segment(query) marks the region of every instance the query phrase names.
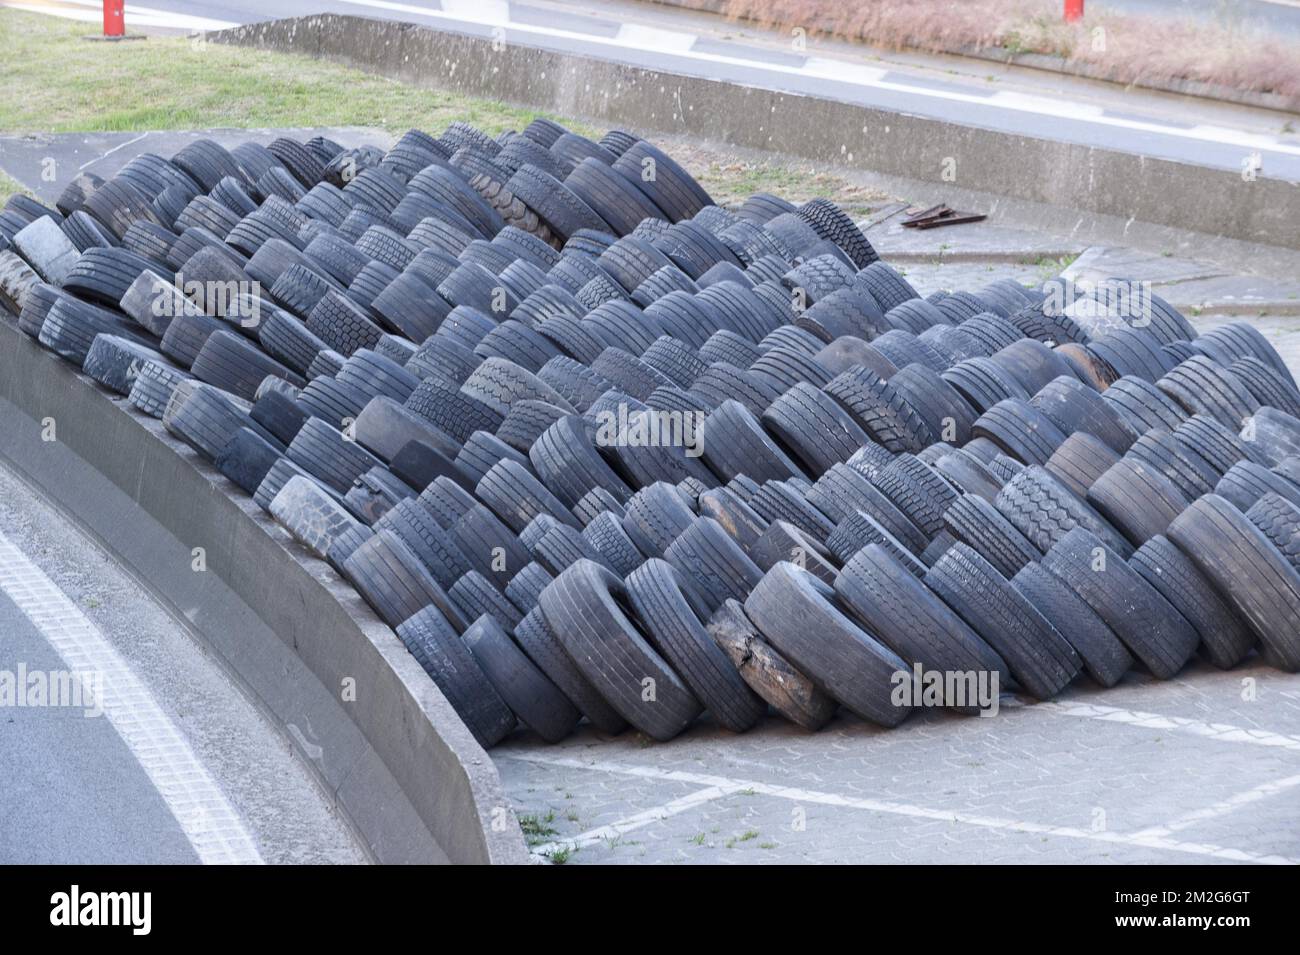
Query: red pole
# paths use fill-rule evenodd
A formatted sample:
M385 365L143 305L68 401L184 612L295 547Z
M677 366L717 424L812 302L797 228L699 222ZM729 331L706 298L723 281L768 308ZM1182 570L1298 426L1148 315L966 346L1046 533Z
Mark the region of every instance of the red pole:
M103 0L103 32L106 37L119 37L124 35L124 0Z
M1076 22L1082 19L1084 10L1084 0L1064 0L1064 20L1067 22Z

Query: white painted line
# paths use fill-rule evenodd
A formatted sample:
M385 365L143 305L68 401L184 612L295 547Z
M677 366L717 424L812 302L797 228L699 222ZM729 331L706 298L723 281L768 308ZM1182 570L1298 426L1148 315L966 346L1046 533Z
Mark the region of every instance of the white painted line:
M690 783L712 788L748 791L798 802L856 809L892 815L949 822L1007 831L1142 847L1242 862L1296 865L1300 860L1214 845L1180 841L1163 836L1088 830L944 809L938 809L883 800L854 797L819 791L646 766L628 765L604 761L591 761L526 752L502 753L499 758L518 759L539 764L571 769L589 770L627 776Z
M114 153L124 148L140 141L148 137L151 134L147 132L119 144L104 152L101 156L95 157L78 167L79 171L84 170L89 166Z
M1138 836L1154 836L1163 837L1206 821L1226 815L1244 806L1249 805L1300 785L1300 775L1294 775L1283 779L1265 783L1221 801L1211 806L1189 812L1162 826L1153 827L1134 834Z
M31 4L4 1L2 5L8 8L22 11L53 16L76 21L89 22L97 22L102 20L102 14L98 14L88 11Z
M153 783L203 864L261 864L262 860L254 842L222 792L178 730L124 660L79 608L34 564L0 532L0 586L61 657L70 670L99 673L102 711Z
M881 81L887 70L842 60L812 56L807 59L802 70L806 75L853 83L868 86L875 85Z
M235 22L195 16L126 3L124 10L124 20L129 33L131 26L181 29L194 31L227 29L239 25ZM58 5L11 3L2 4L11 8L87 22L98 22L102 20L102 0L58 0ZM88 8L85 13L68 7Z
M710 786L658 806L643 811L610 824L589 830L571 838L552 841L532 848L533 854L546 858L558 851L579 849L600 842L616 838L626 833L742 790L745 787L719 786Z
M654 29L655 42L666 45L650 47L695 61L753 67L788 75L811 75L837 79L865 87L982 106L993 106L1018 112L1070 120L1081 120L1102 126L1150 132L1203 142L1207 141L1247 149L1264 149L1300 156L1300 146L1290 146L1270 137L1214 126L1201 126L1190 129L1103 115L1100 109L1071 101L1003 91L991 97L885 81L878 76L855 69L847 62L841 65L838 73L832 72L834 60L815 58L803 66L795 67L731 55L672 48L670 41L660 35L670 32ZM626 26L614 38L603 37L577 31L513 22L499 5L456 4L456 14L386 0L340 0L350 5L390 11L440 21L504 27L518 33L580 41L589 45L621 49L645 49L641 44L623 39ZM633 29L626 34L635 40L639 30ZM694 35L678 34L694 43Z
M1240 743L1300 751L1300 736L1280 734L1265 730L1249 729L1227 724L1212 723L1096 704L1061 702L1030 703L1027 708L1044 711L1058 715L1120 723L1145 728L1175 731L1223 742Z
M655 52L678 54L688 54L697 39L696 35L625 22L620 28L613 39L620 45Z

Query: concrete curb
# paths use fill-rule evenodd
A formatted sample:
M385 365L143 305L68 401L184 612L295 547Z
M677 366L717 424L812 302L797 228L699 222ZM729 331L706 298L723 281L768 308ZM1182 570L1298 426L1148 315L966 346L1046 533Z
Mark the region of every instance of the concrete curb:
M232 484L150 419L23 335L7 314L0 322L0 454L97 538L186 621L285 735L378 862L526 863L530 859L493 764L436 687L394 635L328 565L311 557ZM204 548L206 573L192 569L194 546ZM57 441L42 441L43 422L54 421ZM342 701L345 679L355 687L355 700Z
M1150 157L963 126L841 102L632 67L593 58L543 50L390 21L324 14L243 26L207 35L214 42L291 52L332 59L398 80L659 132L702 136L740 146L866 169L940 187L952 187L943 174L959 156L959 187L1096 214L1295 249L1300 247L1300 185L1262 177L1247 183L1237 172L1199 167Z

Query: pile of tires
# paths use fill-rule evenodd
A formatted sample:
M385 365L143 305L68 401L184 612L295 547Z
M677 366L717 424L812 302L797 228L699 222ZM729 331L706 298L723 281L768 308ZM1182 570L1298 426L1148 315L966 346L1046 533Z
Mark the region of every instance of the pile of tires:
M763 193L725 210L676 162L647 142L617 130L594 142L543 119L496 138L458 122L436 137L412 129L387 152L317 139L225 148L201 139L170 158L140 155L108 181L82 176L51 209L17 196L0 213L0 292L24 331L188 444L352 584L425 669L485 747L521 725L554 742L585 720L605 735L631 728L668 740L702 715L739 733L772 712L813 730L843 708L884 727L902 723L912 708L895 697L899 673L997 674L1000 686L1047 700L1078 678L1111 686L1134 668L1169 679L1195 655L1226 669L1253 655L1292 672L1300 661L1300 390L1273 347L1244 322L1201 334L1156 296L1136 322L1010 282L922 298L836 205L821 198L797 205ZM968 712L971 701L946 694L941 703Z

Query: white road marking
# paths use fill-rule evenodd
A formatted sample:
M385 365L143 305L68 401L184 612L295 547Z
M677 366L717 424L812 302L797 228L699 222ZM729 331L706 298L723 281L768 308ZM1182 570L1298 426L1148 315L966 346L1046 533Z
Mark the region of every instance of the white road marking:
M124 18L128 32L132 26L180 29L196 31L228 29L240 24L235 22L195 16L126 3L124 10ZM33 3L3 3L11 8L86 22L102 22L102 0L58 0L58 6ZM65 6L87 8L84 12L74 9L69 9Z
M1095 704L1063 702L1032 703L1027 708L1065 716L1120 723L1152 729L1169 730L1224 742L1241 743L1294 750L1300 750L1300 736L1279 734L1271 731L1245 728L1227 724L1213 723Z
M620 27L614 39L619 45L634 48L674 54L689 54L697 37L691 34L667 30L634 23L625 23Z
M140 141L148 137L151 134L147 132L138 136L118 144L100 155L89 160L78 167L80 171L110 155L124 148Z
M666 803L643 811L610 824L592 829L570 838L557 840L536 846L531 849L533 854L547 858L557 851L577 849L603 841L616 838L626 833L734 793L744 791L744 786L738 784L734 786L710 786Z
M705 62L753 67L789 75L817 75L882 90L904 92L914 96L1009 109L1013 111L1070 120L1084 119L1097 125L1156 133L1204 142L1208 141L1245 149L1265 149L1300 156L1300 146L1291 146L1271 137L1209 125L1189 129L1121 117L1103 115L1100 109L1060 98L1001 91L991 97L884 80L874 72L855 68L846 61L835 67L833 58L813 58L808 65L797 67L763 61L758 53L752 58L690 50L698 36L657 29L631 30L624 26L615 37L608 38L572 30L513 22L495 5L486 7L458 5L454 14L387 0L340 0L350 5L390 11L436 20L504 27L519 33L581 41L590 45L665 53ZM626 30L635 42L622 39Z
M261 864L262 860L254 842L219 787L178 730L124 660L80 609L4 535L0 532L0 588L20 608L71 670L99 673L103 712L156 788L203 864Z
M1296 865L1300 860L1214 845L1182 841L1162 835L1089 830L944 809L938 809L883 800L845 796L838 794L711 775L602 761L591 761L526 752L501 753L498 758L516 759L568 769L589 770L627 776L695 784L709 788L694 795L713 790L748 791L798 802L855 809L907 817L952 822L984 828L1113 844L1119 844L1243 862ZM566 845L561 839L557 845Z
M1206 821L1226 815L1244 806L1249 805L1300 785L1300 775L1294 775L1283 779L1267 782L1209 806L1189 812L1162 826L1142 830L1134 835L1163 837Z

